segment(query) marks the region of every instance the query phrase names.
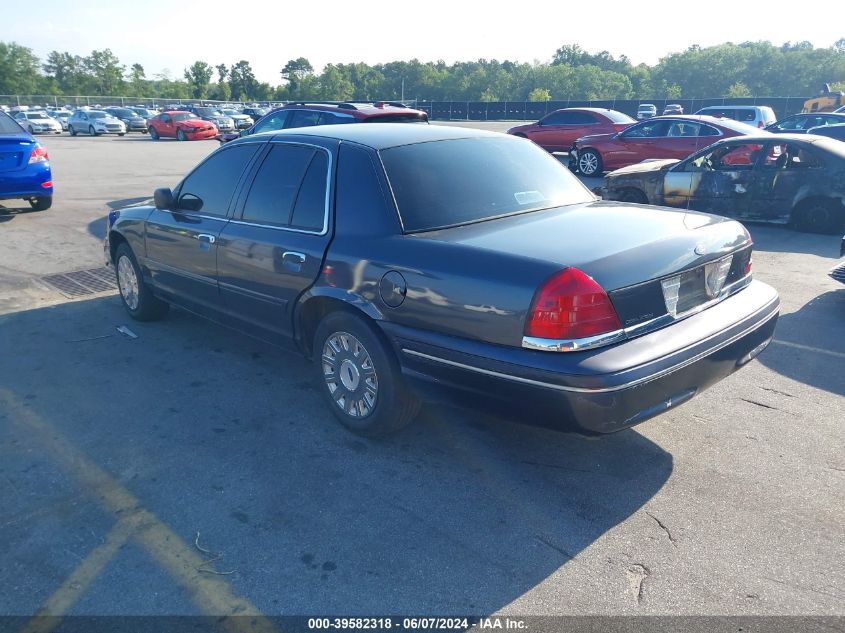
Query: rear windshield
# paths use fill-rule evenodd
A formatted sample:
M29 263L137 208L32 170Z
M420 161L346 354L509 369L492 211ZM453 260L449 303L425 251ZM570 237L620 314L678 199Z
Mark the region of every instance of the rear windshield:
M591 201L595 198L558 160L532 143L517 138L466 138L419 143L382 150L380 154L392 188L405 232L415 232L471 223L502 216Z
M624 113L613 110L608 110L601 113L614 123L636 123L635 119Z
M0 112L0 134L22 134L23 130L12 118L4 113Z
M405 123L428 123L428 116L424 113L413 113L409 114L380 115L369 117L363 120L363 122L377 122L382 123L386 122Z

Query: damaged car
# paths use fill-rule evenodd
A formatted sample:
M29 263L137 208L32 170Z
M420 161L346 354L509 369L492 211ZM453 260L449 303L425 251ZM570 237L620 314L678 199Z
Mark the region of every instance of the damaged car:
M606 199L683 208L719 214L743 220L789 223L801 231L820 233L839 233L845 225L845 144L828 138L812 135L783 135L774 136L745 136L720 141L682 160L649 161L629 166L607 174L600 194Z

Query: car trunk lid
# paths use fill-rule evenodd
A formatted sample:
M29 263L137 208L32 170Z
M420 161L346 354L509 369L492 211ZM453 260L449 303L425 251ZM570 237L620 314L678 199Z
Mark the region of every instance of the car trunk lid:
M425 237L546 262L558 270L574 266L595 279L610 296L624 327L635 326L675 310L680 313L705 303L714 297L707 297L704 285L707 274L713 275L719 272L719 263L729 259L721 268L726 277L720 281L724 287L743 277L750 257L751 239L742 224L718 216L650 206L601 201L534 212L424 233ZM671 306L672 292L676 292L677 305Z
M14 171L22 169L28 164L29 157L36 143L23 134L0 137L0 173Z

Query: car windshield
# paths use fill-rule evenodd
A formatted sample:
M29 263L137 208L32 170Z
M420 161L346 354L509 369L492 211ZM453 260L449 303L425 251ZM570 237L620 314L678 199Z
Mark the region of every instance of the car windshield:
M624 113L613 110L608 110L601 113L603 114L614 123L636 123L635 119Z
M45 119L49 118L46 114L39 112L34 112L36 113L31 113L26 116L30 119Z
M222 110L222 113L226 115L231 116L240 114L239 112L233 109L226 109Z
M194 119L197 117L190 113L180 113L178 114L174 114L172 117L174 121L182 121Z
M472 223L502 216L591 201L595 198L559 161L533 144L514 138L466 138L413 144L382 150L380 154L392 188L405 232L414 232Z
M7 134L19 134L23 133L22 128L10 117L4 113L0 112L0 135Z
M106 118L111 116L105 112L101 111L88 111L87 114L90 119L97 119Z
M127 109L115 109L110 112L116 116L120 116L128 118L133 118L137 116L137 114L131 110Z
M197 108L197 114L204 116L222 116L222 114L219 110L212 108L206 107Z

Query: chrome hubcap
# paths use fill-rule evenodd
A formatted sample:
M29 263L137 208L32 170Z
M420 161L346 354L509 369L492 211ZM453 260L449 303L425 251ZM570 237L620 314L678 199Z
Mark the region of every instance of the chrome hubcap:
M121 295L127 306L132 310L137 310L139 303L139 291L138 282L134 267L127 256L124 255L119 258L117 269L118 284Z
M592 174L597 168L597 159L595 155L591 153L586 153L579 158L579 168L582 173L587 174Z
M378 395L378 378L370 355L361 342L354 336L345 332L335 332L326 340L322 352L322 367L325 383L336 405L350 417L363 418L371 414L376 404Z

